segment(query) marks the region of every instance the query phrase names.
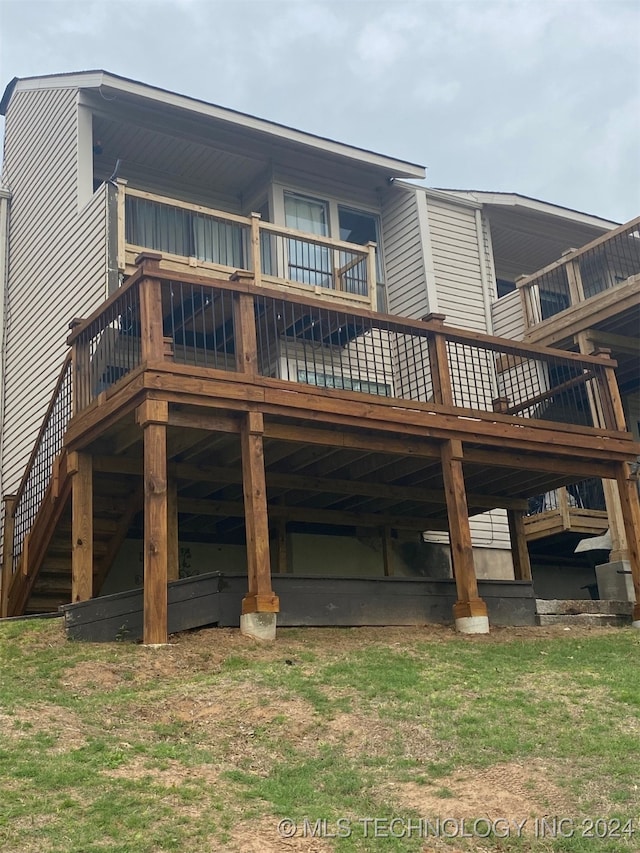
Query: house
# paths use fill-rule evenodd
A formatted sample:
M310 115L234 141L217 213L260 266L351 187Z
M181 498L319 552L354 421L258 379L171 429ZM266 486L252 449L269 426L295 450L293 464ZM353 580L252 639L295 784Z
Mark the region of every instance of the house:
M99 71L11 81L0 104L5 130L0 242L7 256L3 326L2 491L5 503L2 613L36 612L135 586L144 586L144 641L164 642L167 632L167 583L204 567L243 587L241 625L250 633L275 630L275 615L292 620L285 597L296 578L319 578L305 623L317 616L321 596L347 577L381 581L367 599L360 585L341 619L351 621L430 620L449 600L460 631L488 630L488 613L500 620L509 597L533 599L523 521L530 497L593 476L617 481L626 533L631 539L638 499L628 466L640 450L620 420L613 362L605 356L567 352L496 337L492 306L515 272L532 272L557 256L558 247L605 234L614 224L519 197L428 190L409 181L424 178L424 167L315 136ZM478 538L488 526L509 535L510 555L496 575L483 582L469 518ZM603 421L585 417L590 394L608 403ZM433 557L447 537L454 574ZM521 221L535 228L517 260ZM634 579L640 578L637 559L630 557Z

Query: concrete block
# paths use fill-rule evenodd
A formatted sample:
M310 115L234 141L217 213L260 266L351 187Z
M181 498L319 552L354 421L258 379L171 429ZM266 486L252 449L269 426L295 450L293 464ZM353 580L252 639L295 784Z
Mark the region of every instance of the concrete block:
M635 602L635 595L632 578L630 571L630 563L626 561L618 561L599 565L595 569L600 599Z
M470 617L460 617L455 620L455 627L458 632L466 634L489 634L489 621L487 616L472 616Z
M275 640L276 636L276 629L277 613L250 613L241 615L240 622L240 630L242 634L256 639L270 641Z

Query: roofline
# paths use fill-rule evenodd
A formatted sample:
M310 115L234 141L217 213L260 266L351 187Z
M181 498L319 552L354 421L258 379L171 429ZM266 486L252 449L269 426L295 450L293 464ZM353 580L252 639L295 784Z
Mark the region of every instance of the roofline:
M340 156L387 171L392 177L425 178L425 167L353 146L244 113L130 79L101 70L91 70L22 78L14 78L7 86L0 102L0 114L5 115L14 91L29 91L41 89L62 88L99 89L104 87L164 104L263 133Z
M486 191L439 188L436 190L457 197L476 200L482 204L509 207L522 207L530 210L571 219L576 222L594 227L609 229L618 227L621 223L563 206L517 193L496 192Z

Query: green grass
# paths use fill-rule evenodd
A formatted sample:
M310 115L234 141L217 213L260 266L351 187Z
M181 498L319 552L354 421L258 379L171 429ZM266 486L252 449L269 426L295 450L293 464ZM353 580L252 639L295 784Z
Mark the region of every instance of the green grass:
M5 853L61 853L191 851L239 851L258 840L266 852L285 849L276 827L284 817L297 823L299 850L315 849L313 835L324 835L322 851L517 851L537 853L629 852L640 849L640 682L637 676L640 637L630 629L569 632L500 631L488 638L461 638L444 629L281 630L275 644L261 645L232 631L211 630L179 637L172 647L153 650L125 644L88 645L66 641L57 620L0 624L0 849ZM476 824L488 837L441 831L425 840L425 819L465 820L466 831L486 815L511 821L509 837L500 837L500 825ZM547 815L546 837L535 837L536 822ZM515 822L526 820L528 833L517 838ZM548 830L555 816L567 819L559 831Z

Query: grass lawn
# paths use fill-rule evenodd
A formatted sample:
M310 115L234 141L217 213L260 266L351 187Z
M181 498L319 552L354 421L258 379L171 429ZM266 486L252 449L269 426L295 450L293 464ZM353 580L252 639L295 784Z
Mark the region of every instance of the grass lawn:
M231 630L213 629L174 637L171 646L157 649L123 644L90 645L66 641L59 619L0 624L0 850L4 853L131 853L240 851L244 853L351 851L564 851L640 851L640 634L630 629L495 629L489 637L463 638L446 628L282 629L274 644L260 644Z

